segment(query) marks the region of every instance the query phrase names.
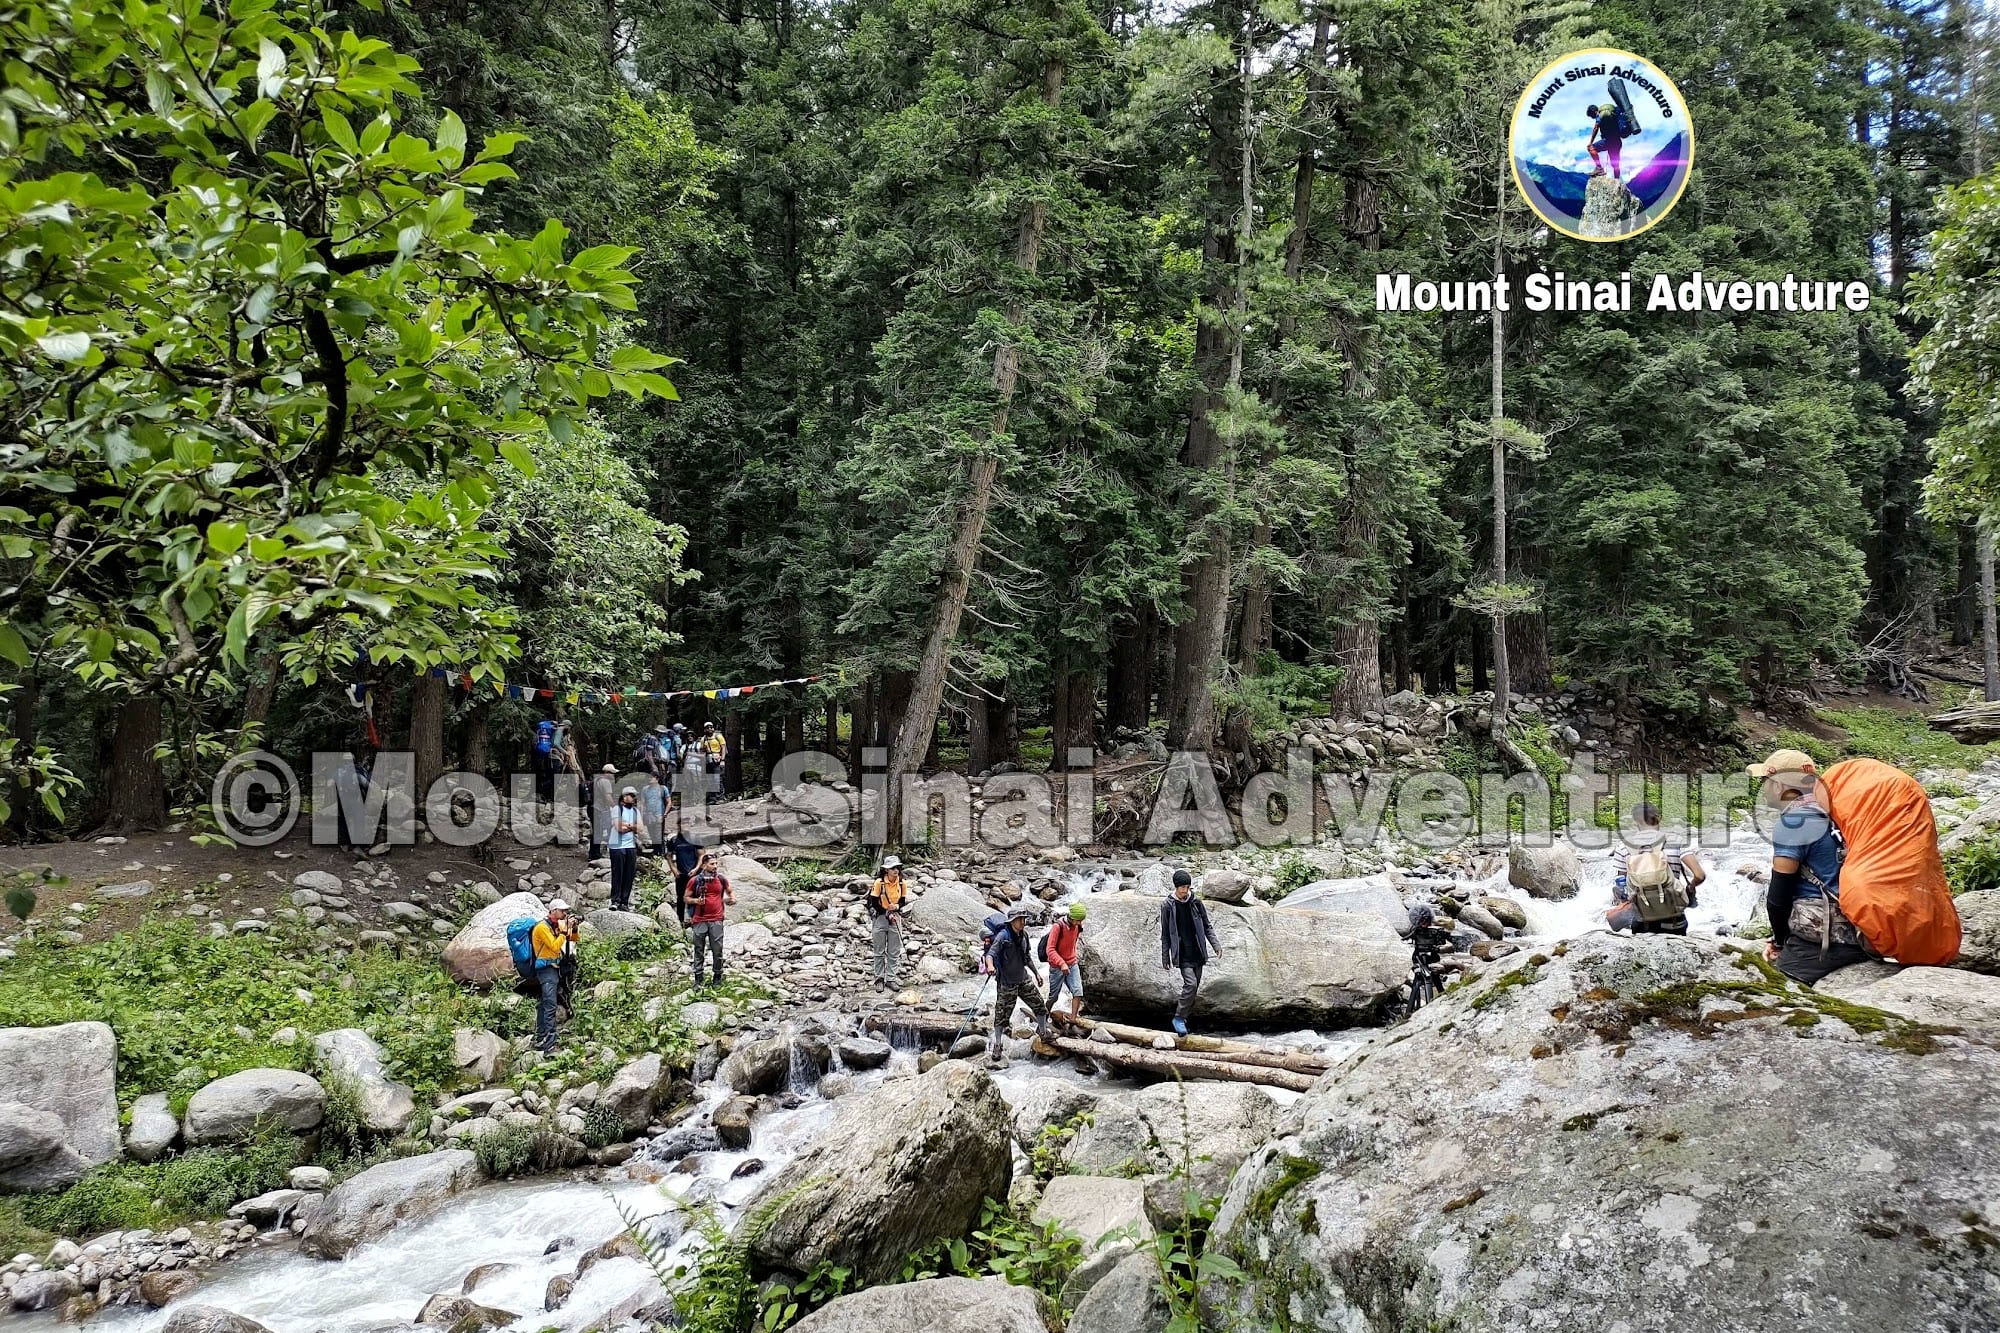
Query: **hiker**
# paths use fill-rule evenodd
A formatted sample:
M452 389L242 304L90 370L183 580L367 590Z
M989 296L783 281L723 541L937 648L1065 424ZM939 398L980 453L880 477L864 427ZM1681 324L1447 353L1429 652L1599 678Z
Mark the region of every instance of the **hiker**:
M546 919L535 925L531 936L535 985L539 994L534 1048L546 1056L554 1052L556 1041L556 1024L563 974L566 967L573 968L579 928L567 901L557 897L548 904Z
M723 955L726 905L734 905L735 899L729 882L716 868L713 852L702 850L697 869L687 885L688 913L694 962L694 980L697 988L704 986L704 950L713 958L713 984L720 986L723 974Z
M725 796L724 783L725 764L728 752L727 739L717 728L714 722L705 722L703 734L696 746L703 758L707 772L709 794L720 801Z
M605 856L610 834L618 772L616 764L606 763L591 784L590 816L592 832L588 860L595 861Z
M1617 105L1608 104L1591 104L1586 111L1592 122L1586 147L1593 164L1592 177L1602 177L1605 173L1600 157L1600 150L1610 159L1612 176L1615 180L1621 176L1620 154L1625 134L1621 116Z
M899 857L891 855L884 858L878 877L874 880L867 897L873 958L873 984L878 989L893 989L897 981L903 946L901 916L908 896Z
M1036 1036L1048 1037L1048 1008L1040 994L1039 980L1032 966L1028 938L1031 910L1024 901L1008 909L1006 925L994 934L982 960L993 975L997 989L992 1031L989 1041L989 1062L996 1068L1006 1064L1003 1045L1017 1000L1037 1017Z
M1079 958L1081 932L1088 911L1083 903L1073 903L1063 918L1059 918L1046 934L1043 947L1049 970L1048 1008L1053 1014L1065 989L1070 994L1068 1014L1071 1020L1079 1019L1083 1000L1083 984Z
M561 741L559 723L545 719L537 723L531 758L531 765L535 777L537 800L552 805L555 798L555 777L559 766L557 754Z
M1187 1020L1191 1013L1203 971L1208 961L1221 957L1220 947L1203 903L1193 897L1191 875L1185 870L1176 870L1173 875L1172 895L1160 905L1160 923L1163 967L1170 970L1179 969L1182 985L1171 1026L1178 1035L1188 1035Z
M1748 774L1761 780L1761 798L1778 812L1772 834L1773 854L1765 901L1772 934L1764 955L1786 976L1809 985L1833 971L1871 958L1858 933L1839 908L1840 879L1845 852L1840 835L1823 804L1817 763L1801 751L1781 748L1762 763L1749 765Z
M683 925L687 925L687 907L686 898L688 882L699 866L703 856L703 849L687 837L681 829L677 828L667 842L667 850L673 861L673 875L676 899L676 919Z
M1707 876L1696 853L1667 838L1659 809L1650 802L1642 802L1635 811L1635 826L1613 850L1611 860L1615 877L1613 906L1606 911L1607 924L1612 931L1687 935L1686 909L1697 905L1697 889Z
M650 855L657 858L665 855L667 836L667 818L673 807L671 793L660 775L652 775L640 794Z
M629 911L637 869L639 834L643 826L638 804L638 788L628 785L623 788L617 806L612 810L608 847L610 862L610 906L616 911Z
M346 751L334 776L337 824L336 833L337 846L343 851L360 851L349 818L350 807L358 816L363 809L364 802L370 787L370 774L366 763L352 751Z

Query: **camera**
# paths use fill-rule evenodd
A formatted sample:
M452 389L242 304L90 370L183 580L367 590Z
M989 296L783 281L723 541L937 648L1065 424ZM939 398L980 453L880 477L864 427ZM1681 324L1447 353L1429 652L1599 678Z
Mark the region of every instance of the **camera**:
M1412 933L1413 952L1422 954L1434 961L1444 952L1450 951L1452 947L1451 931L1435 926L1419 926Z

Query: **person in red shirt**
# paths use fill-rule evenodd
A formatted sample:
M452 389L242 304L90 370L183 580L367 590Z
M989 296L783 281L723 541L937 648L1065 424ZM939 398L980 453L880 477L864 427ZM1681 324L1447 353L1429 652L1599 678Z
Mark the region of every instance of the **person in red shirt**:
M694 875L690 877L687 888L688 917L694 960L694 980L697 987L704 985L704 952L713 957L713 986L722 982L725 917L725 907L736 904L733 891L727 879L717 870L713 853L704 849Z
M1066 919L1059 919L1046 934L1046 948L1049 971L1048 1009L1054 1013L1060 997L1066 989L1070 993L1069 1016L1074 1019L1080 1016L1083 998L1083 987L1080 963L1080 937L1086 915L1084 903L1074 903L1069 907Z

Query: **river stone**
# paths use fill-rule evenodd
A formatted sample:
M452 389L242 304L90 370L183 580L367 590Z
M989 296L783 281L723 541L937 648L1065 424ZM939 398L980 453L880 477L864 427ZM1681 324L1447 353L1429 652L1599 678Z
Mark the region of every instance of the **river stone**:
M585 924L593 934L610 939L648 931L654 929L655 923L651 918L639 913L606 908L590 910L585 916Z
M80 1293L81 1285L77 1276L62 1270L44 1270L21 1275L11 1292L11 1302L14 1309L24 1311L42 1311L52 1309Z
M724 910L728 922L748 921L775 912L781 912L786 906L788 897L781 878L776 872L747 856L725 855L717 858L717 870L729 883L737 902Z
M1468 902L1458 906L1454 912L1455 919L1462 925L1470 927L1493 940L1499 940L1504 934L1504 924L1491 912L1477 902Z
M1947 834L1940 839L1940 851L1949 854L1969 842L1977 840L1991 830L1996 824L2000 824L2000 794L1988 798L1973 810Z
M239 1141L250 1136L260 1121L271 1119L296 1132L316 1128L323 1120L325 1092L318 1080L297 1071L270 1069L251 1069L232 1074L207 1084L190 1098L185 1113L184 1136L188 1144L196 1146Z
M455 1333L477 1333L483 1329L503 1327L517 1319L514 1314L481 1304L460 1293L439 1293L430 1297L418 1314L416 1321L419 1325L448 1329Z
M320 894L340 896L344 893L343 882L338 875L322 870L308 870L295 875L291 882L294 888Z
M272 1333L267 1327L254 1320L213 1306L180 1306L174 1310L165 1323L162 1333Z
M1323 1024L1355 1024L1375 1017L1400 990L1408 971L1408 953L1389 924L1376 916L1209 904L1207 910L1221 947L1221 957L1208 962L1197 1003L1196 1019ZM1159 913L1163 900L1123 892L1094 897L1080 955L1086 991L1095 1010L1157 1016L1172 1009L1181 989L1178 973L1161 967Z
M144 879L130 882L98 886L94 891L94 897L110 900L128 900L146 897L155 892L156 886L154 881Z
M1575 897L1580 885L1581 865L1574 847L1561 841L1545 846L1534 846L1521 842L1511 842L1508 851L1508 883L1534 897L1549 900L1561 900Z
M733 1149L748 1148L752 1138L752 1120L756 1107L755 1099L739 1095L727 1099L716 1108L710 1119L716 1135L724 1146Z
M63 1188L81 1178L90 1168L116 1159L121 1149L115 1081L117 1046L111 1027L101 1022L77 1022L44 1027L0 1028L0 1193Z
M1510 898L1497 895L1485 895L1476 900L1505 927L1521 930L1526 929L1527 921L1525 910L1520 903Z
M2000 978L1950 967L1899 967L1882 963L1866 963L1839 969L1819 981L1814 988L1821 993L1885 1011L1919 1022L1961 1028L1973 1033L2000 1034Z
M229 1217L242 1219L261 1229L268 1229L285 1225L302 1202L313 1195L295 1186L268 1191L237 1203L228 1210Z
M976 1279L948 1277L873 1287L834 1300L792 1326L792 1333L1047 1333L1061 1324L1046 1299L1030 1287L1013 1285L1000 1278Z
M462 1149L449 1149L386 1162L363 1171L334 1189L309 1221L300 1239L300 1250L319 1258L343 1258L355 1247L432 1208L476 1182L479 1173L473 1152Z
M1073 1311L1088 1291L1112 1272L1122 1261L1137 1249L1132 1242L1124 1240L1109 1240L1102 1243L1082 1259L1064 1281L1061 1291L1061 1306Z
M644 1128L650 1121L656 1097L666 1075L664 1063L659 1053L648 1053L619 1068L597 1098L597 1105L616 1115L628 1137Z
M738 1093L756 1095L783 1091L789 1084L792 1061L791 1041L781 1033L739 1041L717 1071L716 1078Z
M139 1293L142 1302L154 1308L163 1307L186 1296L201 1285L202 1275L187 1269L149 1271L140 1278Z
M1199 887L1199 895L1207 901L1241 905L1254 886L1254 881L1249 875L1237 870L1222 869L1209 872L1202 877Z
M746 1209L746 1216L772 1200L778 1209L750 1246L761 1263L806 1272L822 1262L848 1267L862 1283L889 1281L898 1273L908 1255L936 1241L963 1237L977 1221L985 1198L1005 1199L1013 1170L1007 1105L986 1072L964 1062L949 1061L918 1077L889 1082L877 1089L842 1099L832 1124L810 1147L768 1182Z
M1160 1274L1158 1261L1151 1252L1136 1252L1122 1259L1110 1273L1091 1286L1071 1315L1065 1333L1159 1333L1166 1328L1172 1315L1159 1288Z
M547 913L542 899L531 893L516 892L482 909L444 946L442 957L444 968L459 983L483 988L516 975L506 938L507 927L515 920L526 917L542 918Z
M1407 910L1401 895L1386 876L1378 875L1358 878L1320 880L1305 884L1280 900L1286 909L1369 915L1379 917L1401 936L1407 936L1411 928Z
M857 1036L844 1039L837 1044L837 1051L842 1066L849 1070L867 1070L877 1068L887 1063L894 1051L889 1043L871 1038Z
M1098 1105L1099 1094L1077 1083L1058 1078L1043 1077L1001 1084L1002 1092L1012 1109L1011 1128L1016 1140L1024 1150L1031 1152L1041 1143L1044 1129L1063 1126Z
M1064 1170L1076 1174L1112 1176L1137 1175L1148 1169L1154 1136L1129 1095L1101 1096L1090 1109L1090 1120L1080 1127L1062 1151Z
M983 895L962 880L937 880L912 899L909 911L910 919L949 945L953 942L967 943L969 949L974 952L985 920L992 912Z
M453 1031L453 1061L455 1068L454 1083L461 1087L483 1087L495 1081L503 1069L509 1049L505 1039L489 1031L459 1027Z
M323 1076L347 1080L359 1095L361 1122L366 1129L379 1133L398 1134L407 1128L416 1111L412 1088L387 1078L387 1053L363 1029L351 1028L324 1032L315 1038L314 1049Z
M516 1269L517 1265L509 1262L491 1262L479 1265L472 1269L461 1282L460 1293L469 1295L488 1279Z
M1154 1233L1146 1215L1144 1188L1138 1179L1102 1176L1062 1175L1049 1180L1032 1215L1037 1223L1054 1223L1082 1242L1086 1253L1095 1250L1106 1238L1127 1240L1143 1245L1151 1240Z
M1297 1329L1448 1327L1459 1333L1522 1333L1526 1330L1764 1329L1806 1322L1820 1333L2000 1327L2000 1298L1986 1226L2000 1169L1993 1091L2000 1083L2000 1051L1886 1016L1861 1033L1827 1010L1824 997L1780 980L1742 948L1696 937L1590 935L1492 967L1371 1042L1285 1112L1280 1137L1254 1154L1234 1175L1208 1244L1251 1270L1244 1280L1211 1283L1203 1301L1217 1324L1282 1307ZM1478 1125L1472 1139L1437 1127Z
M1958 895L1954 900L1961 921L1962 937L1959 955L1952 965L1958 968L1990 975L2000 975L2000 890L1983 890Z

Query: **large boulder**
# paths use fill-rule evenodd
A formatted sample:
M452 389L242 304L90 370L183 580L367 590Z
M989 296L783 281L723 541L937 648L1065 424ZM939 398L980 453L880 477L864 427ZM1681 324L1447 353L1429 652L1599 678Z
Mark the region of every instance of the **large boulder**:
M654 919L640 913L607 908L598 908L585 913L584 922L586 932L592 936L612 939L653 930L656 924Z
M729 883L737 902L726 909L725 915L728 922L750 921L785 909L788 899L782 880L775 871L747 856L725 855L717 858L717 869Z
M788 1088L793 1061L791 1037L781 1032L738 1041L716 1070L716 1080L739 1093L754 1095L779 1092Z
M353 1028L324 1032L315 1038L314 1049L323 1076L348 1083L358 1095L362 1127L378 1133L399 1134L407 1128L416 1112L412 1088L387 1077L387 1053L363 1029Z
M480 1088L492 1083L504 1070L509 1048L505 1039L487 1030L461 1028L453 1031L454 1086Z
M1260 1022L1351 1024L1374 1018L1403 984L1409 968L1407 949L1381 917L1209 904L1207 910L1222 952L1207 965L1196 1010L1198 1017ZM1086 990L1096 1011L1159 1015L1172 1009L1180 991L1179 973L1160 966L1160 899L1124 892L1094 897L1080 955Z
M1212 1284L1203 1297L1219 1324L1282 1308L1292 1329L1451 1328L1457 1333L1804 1326L1826 1333L1873 1333L1890 1328L2000 1327L1989 1223L2000 1159L1993 1090L2000 1085L2000 1050L1788 983L1753 954L1711 939L1594 934L1501 964L1365 1046L1284 1113L1279 1136L1237 1170L1208 1241L1248 1275Z
M873 1287L835 1300L793 1325L793 1333L1052 1333L1063 1326L1048 1302L1032 1288L1011 1284L1000 1278L979 1279L948 1277Z
M1952 966L1989 975L2000 975L2000 890L1983 890L1958 895L1954 900L1961 921L1962 931L1961 950Z
M1974 1032L2000 1034L2000 977L1946 967L1899 967L1883 963L1865 963L1834 971L1815 985L1817 992L1929 1024L1955 1027Z
M1065 1149L1065 1168L1078 1174L1176 1177L1208 1194L1220 1193L1237 1167L1276 1133L1278 1107L1267 1092L1255 1085L1201 1082L1161 1082L1131 1095L1101 1098L1092 1109L1092 1118Z
M661 1056L656 1053L648 1053L628 1063L616 1071L599 1096L598 1105L616 1115L628 1137L646 1127L652 1114L656 1097L666 1077L666 1069Z
M163 1333L271 1333L266 1326L254 1320L211 1306L195 1305L177 1307L165 1322Z
M1532 845L1519 841L1510 843L1508 850L1508 883L1534 897L1551 900L1561 900L1573 897L1579 890L1581 879L1581 865L1575 849L1566 842L1558 841L1545 846Z
M56 1308L80 1293L81 1285L77 1276L64 1270L43 1270L21 1275L12 1289L10 1295L12 1308L22 1311L43 1311Z
M1066 1327L1066 1333L1165 1333L1172 1314L1161 1291L1159 1261L1150 1250L1129 1255L1093 1286L1077 1305Z
M923 1076L893 1081L872 1091L843 1098L833 1122L811 1147L777 1174L747 1208L751 1214L767 1202L777 1206L768 1226L752 1240L752 1255L767 1267L805 1273L822 1262L848 1267L860 1283L892 1280L910 1254L934 1242L964 1236L977 1221L985 1198L1007 1198L1012 1170L1008 1107L985 1072L963 1061L945 1061Z
M931 933L947 941L964 941L969 950L976 951L977 942L985 920L993 911L981 894L962 880L935 881L911 902L910 918Z
M1151 1240L1154 1233L1146 1215L1144 1186L1136 1179L1104 1176L1062 1175L1048 1181L1032 1215L1036 1223L1052 1223L1082 1242L1086 1253L1097 1249L1108 1238L1142 1244Z
M1243 871L1228 869L1208 871L1200 880L1199 895L1207 901L1241 905L1255 886L1253 879Z
M444 947L442 958L445 969L458 983L484 988L515 975L506 935L509 923L521 918L546 916L546 908L542 899L531 893L517 892L481 909Z
M1378 916L1401 936L1407 937L1412 929L1406 904L1395 887L1384 874L1356 878L1320 880L1305 884L1284 897L1281 902L1288 909Z
M0 1191L29 1191L62 1188L81 1178L90 1168L117 1158L121 1145L115 1084L116 1040L111 1028L102 1022L77 1022L52 1026L0 1029Z
M337 1186L314 1212L300 1238L300 1249L312 1256L331 1259L343 1258L359 1244L382 1234L406 1219L422 1215L477 1181L479 1169L472 1151L447 1149L418 1156L388 1161L367 1169Z
M318 1080L297 1071L273 1069L252 1069L225 1076L204 1086L190 1098L186 1108L183 1130L186 1141L193 1146L233 1142L249 1137L262 1121L275 1121L294 1131L306 1131L322 1123L326 1094Z
M138 1097L132 1105L126 1147L127 1153L140 1163L151 1163L165 1155L179 1137L181 1125L171 1112L169 1098L166 1093L150 1093Z
M1042 1077L1021 1081L1011 1081L1001 1087L1012 1111L1012 1130L1016 1140L1025 1151L1032 1151L1040 1145L1045 1130L1068 1125L1095 1108L1099 1101L1099 1093L1069 1080L1052 1077Z

